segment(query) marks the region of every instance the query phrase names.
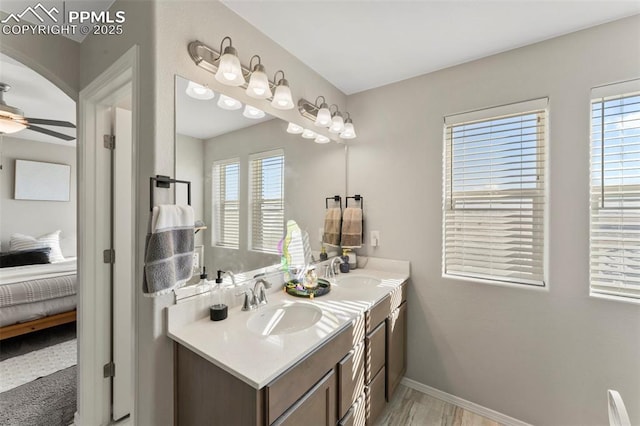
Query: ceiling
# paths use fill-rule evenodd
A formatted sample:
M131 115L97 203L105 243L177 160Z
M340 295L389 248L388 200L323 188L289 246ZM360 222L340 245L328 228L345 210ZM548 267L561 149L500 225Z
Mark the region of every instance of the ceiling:
M186 94L186 89L189 81L180 77L176 77L176 133L185 135L204 140L270 120L275 118L267 114L261 119L250 119L243 116L243 109L231 111L222 109L217 106L220 94L216 93L214 98L210 100L200 100L192 98Z
M22 110L26 117L68 121L76 124L76 103L55 85L36 72L17 61L5 55L0 53L0 81L11 85L11 89L4 95L4 99L7 104ZM76 141L66 141L26 129L10 135L12 137L42 142L47 142L70 146L76 146ZM61 127L40 125L38 126L69 135L75 136L77 130Z
M544 40L628 16L640 13L640 0L504 0L340 1L326 0L304 1L280 1L222 0L228 7L298 58L346 94L352 94ZM245 55L260 52L240 52Z

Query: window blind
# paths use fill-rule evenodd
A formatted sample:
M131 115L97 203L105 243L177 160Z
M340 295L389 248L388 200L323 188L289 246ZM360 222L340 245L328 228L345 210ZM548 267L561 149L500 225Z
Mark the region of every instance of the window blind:
M512 283L544 286L545 143L546 110L540 109L499 116L490 116L496 110L484 110L485 119L445 124L444 231L443 264L444 274Z
M591 116L591 191L590 226L590 282L591 294L619 296L640 302L640 91L632 94L592 99Z
M250 159L250 215L251 249L257 251L268 253L278 253L278 245L283 236L284 230L284 153L281 149L264 153L252 155Z
M213 172L213 221L214 225L212 243L216 246L239 249L239 180L240 166L238 158L214 163Z

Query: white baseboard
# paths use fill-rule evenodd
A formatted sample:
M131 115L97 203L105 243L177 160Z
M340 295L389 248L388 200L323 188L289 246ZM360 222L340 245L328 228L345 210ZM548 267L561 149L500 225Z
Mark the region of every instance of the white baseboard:
M426 394L433 397L458 406L492 420L507 426L531 426L530 424L511 417L507 415L466 400L413 380L404 377L401 382L403 385Z

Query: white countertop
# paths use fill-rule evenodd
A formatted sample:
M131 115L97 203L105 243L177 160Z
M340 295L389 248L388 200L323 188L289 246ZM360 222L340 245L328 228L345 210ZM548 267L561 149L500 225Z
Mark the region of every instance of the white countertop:
M336 283L328 294L312 300L290 296L280 289L272 289L268 295L269 304L256 311L241 311L240 307L229 309L228 318L222 321L211 321L208 316L208 301L206 296L195 297L193 301L184 302L167 308L167 333L170 338L255 388L260 389L284 372L341 330L362 318L362 314L409 278L409 262L370 258L365 268L352 270L349 274L339 274ZM247 328L247 320L262 310L277 304L310 303L322 309L322 318L314 325L304 330L288 334L261 336ZM342 288L339 283L340 278L356 275L374 277L382 280L379 285L363 288ZM273 287L281 287L281 283L274 283Z

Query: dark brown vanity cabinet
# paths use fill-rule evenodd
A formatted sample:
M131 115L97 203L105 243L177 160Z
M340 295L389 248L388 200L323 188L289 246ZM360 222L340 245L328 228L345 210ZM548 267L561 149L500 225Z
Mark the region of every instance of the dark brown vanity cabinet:
M357 426L374 424L394 392L406 369L406 282L338 334L334 336L295 365L261 389L256 389L179 344L175 343L175 424L180 426L219 425L254 425Z

